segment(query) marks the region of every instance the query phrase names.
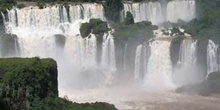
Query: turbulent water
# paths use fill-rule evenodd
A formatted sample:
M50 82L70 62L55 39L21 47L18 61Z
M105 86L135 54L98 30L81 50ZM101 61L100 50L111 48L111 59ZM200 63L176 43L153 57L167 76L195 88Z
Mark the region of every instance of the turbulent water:
M160 2L156 2L130 3L125 3L123 12L125 17L126 12L129 11L133 14L135 22L146 21L150 21L154 24L159 24L165 21L175 22L179 19L186 21L189 21L196 17L196 1L194 0L172 0L174 1L169 1L165 6ZM165 8L165 12L164 10Z

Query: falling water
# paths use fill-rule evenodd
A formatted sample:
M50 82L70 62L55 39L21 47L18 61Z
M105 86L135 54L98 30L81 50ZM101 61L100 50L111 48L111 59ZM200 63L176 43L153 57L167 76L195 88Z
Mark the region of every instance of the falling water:
M178 65L180 68L184 68L191 67L196 64L196 47L197 41L194 41L190 39L187 39L183 40L183 41L181 45L180 50Z
M177 22L178 19L181 19L185 21L189 21L196 17L196 1L194 0L176 0L168 2L167 7L167 20L173 22Z
M76 85L80 83L86 86L91 82L80 82L84 80L89 80L82 74L88 74L87 70L88 71L92 71L95 77L91 77L91 81L93 78L93 82L96 82L97 77L101 77L107 80L101 80L102 85L111 84L114 78L114 72L116 71L114 43L114 40L111 32L107 33L103 36L104 41L103 42L101 64L97 63L97 40L95 35L91 34L90 33L89 37L81 38L79 29L81 24L88 21L92 18L99 18L105 20L103 8L101 4L82 4L78 5L70 5L69 15L64 6L59 5L47 7L43 9L39 9L36 7L28 7L21 9L16 8L8 11L8 16L9 20L6 24L7 29L7 33L12 34L16 34L18 38L18 44L20 49L21 57L32 57L37 56L45 58L50 57L55 59L58 63L60 76L59 79L59 88L68 85L64 83L76 83L75 85L70 85L71 87ZM55 35L62 35L65 40L64 51L59 50L55 41ZM65 78L66 82L61 79ZM99 86L101 85L97 84Z
M195 83L195 82L199 81L198 69L196 53L197 53L197 41L190 38L187 38L183 40L180 47L179 55L179 59L177 63L177 65L174 69L174 77L176 85L180 86L191 83Z
M146 3L134 3L130 4L126 3L124 5L124 16L128 10L129 11L133 14L135 22L146 21L150 21L154 24L158 24L163 22L164 19L162 15L162 11L161 4L158 2L150 2Z
M162 2L151 2L133 3L124 3L124 17L127 11L129 11L133 14L135 22L146 21L150 21L154 24L159 24L165 21L176 22L177 22L178 19L181 19L185 21L189 21L196 17L196 1L194 0L171 0L173 1L169 1L165 7L166 10L162 10L164 9Z
M145 84L157 89L173 88L172 77L171 79L172 71L172 66L170 58L170 43L172 43L168 40L156 40L151 42L150 41L150 46L151 54L149 58L148 64L147 73L145 77ZM161 54L162 53L164 54Z
M139 80L140 78L140 67L141 63L140 65L141 61L141 55L142 49L142 45L139 45L136 49L135 63L134 77L135 80Z
M127 54L127 52L126 54L127 50L128 44L126 43L124 51L123 55L124 53L123 58L123 68L125 72L126 68L126 65L127 61L126 63L127 56L126 58Z
M217 52L218 48L218 45L216 44L211 40L210 39L208 44L207 51L207 73L210 74L212 72L218 71L218 56Z

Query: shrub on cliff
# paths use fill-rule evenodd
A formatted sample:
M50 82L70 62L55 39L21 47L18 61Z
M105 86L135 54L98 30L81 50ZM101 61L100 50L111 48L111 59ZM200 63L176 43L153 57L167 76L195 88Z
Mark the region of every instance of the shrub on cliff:
M130 38L130 40L132 39L136 39L133 41L136 41L140 43L142 43L148 40L154 36L153 34L153 30L157 29L157 26L151 25L150 26L148 21L141 21L143 22L139 22L134 24L127 25L124 23L119 23L115 25L114 26L115 32L114 34L115 42L127 42Z
M126 25L134 24L134 18L131 12L127 11L129 12L126 12L126 16L124 21Z
M81 35L83 38L87 37L90 33L94 34L101 35L108 31L109 30L106 22L104 22L100 19L90 19L89 23L82 23L81 28L80 26L80 31Z

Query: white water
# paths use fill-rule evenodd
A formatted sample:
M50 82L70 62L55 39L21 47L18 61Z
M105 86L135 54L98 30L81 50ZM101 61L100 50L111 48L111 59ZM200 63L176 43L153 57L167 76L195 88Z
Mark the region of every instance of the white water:
M171 89L174 87L173 84L171 74L172 76L172 66L170 58L170 45L171 41L165 40L156 40L152 42L150 42L150 46L151 54L149 58L147 69L147 73L145 77L145 84L151 88L152 86L152 89Z
M185 68L190 67L196 64L196 47L197 41L193 41L192 39L187 39L183 40L183 41L180 48L180 53L179 57L178 66L181 68Z
M211 73L211 72L215 72L218 71L218 56L217 52L218 48L218 45L216 44L211 40L209 40L207 50L207 72L208 74L207 75Z
M169 2L168 1L167 8L167 20L173 22L177 22L178 19L181 19L185 21L189 21L196 17L196 1L194 0L174 0Z
M126 16L126 12L129 11L133 14L135 22L146 21L150 21L154 24L159 24L165 21L176 22L177 22L178 19L181 19L185 21L189 21L196 17L196 4L195 0L171 0L173 1L169 1L165 8L163 6L162 8L162 3L158 2L151 2L133 3L124 3L124 11L123 9L124 16ZM167 10L164 10L165 9Z
M181 86L186 84L193 83L194 83L200 80L198 69L198 65L196 61L197 59L196 55L197 51L197 41L195 41L190 38L187 38L183 40L180 47L179 55L179 59L177 63L177 67L175 68L174 69L174 77L176 85Z
M144 46L140 45L138 46L137 46L136 50L135 63L134 77L134 79L138 81L139 79L140 81L140 69L141 61L141 57L142 47Z
M134 18L135 23L136 22L145 21L150 21L154 24L158 24L163 22L164 19L162 13L162 8L160 3L156 2L149 2L147 3L135 3L129 4L125 3L124 6L124 15L126 15L126 12L129 11L133 14Z

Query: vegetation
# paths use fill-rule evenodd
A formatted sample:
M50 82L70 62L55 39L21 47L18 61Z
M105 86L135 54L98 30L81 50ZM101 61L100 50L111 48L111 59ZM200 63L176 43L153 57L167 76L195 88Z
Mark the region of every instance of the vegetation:
M0 59L0 106L1 110L118 110L114 106L106 103L99 103L99 102L88 104L90 103L82 104L73 103L67 99L59 98L58 96L57 65L55 61L51 59L41 59L37 58L16 58Z
M106 22L104 22L100 19L90 19L89 23L83 23L80 28L80 32L82 37L84 38L88 36L90 33L98 35L102 35L109 30Z
M134 18L131 12L127 11L129 12L126 12L126 16L124 22L126 25L134 24Z
M108 20L108 21L115 22L119 22L120 20L120 13L123 7L122 1L120 0L105 0L104 7L105 15Z
M15 110L29 108L34 100L37 98L42 99L48 97L53 97L58 96L58 91L57 70L57 66L55 61L51 59L47 59L41 60L39 58L25 59L15 58L11 58L9 59L0 59L0 96L1 98L0 103L1 109L6 110Z

